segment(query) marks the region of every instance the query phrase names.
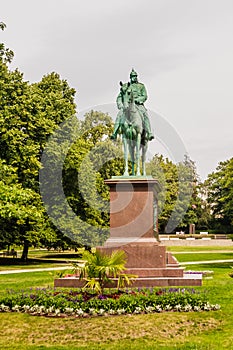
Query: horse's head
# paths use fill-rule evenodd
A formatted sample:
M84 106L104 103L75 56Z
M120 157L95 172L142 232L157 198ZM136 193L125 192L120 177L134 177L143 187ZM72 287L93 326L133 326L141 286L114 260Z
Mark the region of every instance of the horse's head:
M128 104L128 93L127 93L130 83L125 83L123 84L121 80L120 83L120 87L121 85L120 91L122 98L123 105L125 106L125 104Z
M129 109L130 108L133 112L134 110L134 98L132 89L129 82L124 84L121 82L120 81L120 85L121 87L120 91L122 98L122 102L125 110Z

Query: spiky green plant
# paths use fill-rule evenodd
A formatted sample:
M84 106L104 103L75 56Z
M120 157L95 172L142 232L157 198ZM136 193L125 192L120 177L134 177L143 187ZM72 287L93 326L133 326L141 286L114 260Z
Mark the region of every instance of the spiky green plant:
M126 259L126 255L124 251L117 250L113 251L111 255L101 252L97 250L94 254L87 251L83 253L83 264L75 263L74 266L75 270L79 272L79 278L86 280L85 288L89 288L94 290L99 294L103 293L104 288L106 284L112 281L112 278L118 278L118 288L127 285L131 284L131 278L135 278L137 276L122 273L125 269Z

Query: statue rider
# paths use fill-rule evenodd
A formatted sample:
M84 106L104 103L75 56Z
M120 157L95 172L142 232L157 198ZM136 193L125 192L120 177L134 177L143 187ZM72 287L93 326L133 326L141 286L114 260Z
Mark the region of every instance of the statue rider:
M147 134L147 139L150 140L154 139L154 135L152 134L151 127L146 108L144 107L144 103L147 99L147 93L144 84L138 82L137 75L133 68L130 74L130 81L129 88L132 90L135 103L139 111L142 118L143 126ZM115 122L113 134L111 135L111 139L116 139L117 137L118 130L122 121L124 121L124 115L123 106L122 95L120 92L116 100L119 111Z

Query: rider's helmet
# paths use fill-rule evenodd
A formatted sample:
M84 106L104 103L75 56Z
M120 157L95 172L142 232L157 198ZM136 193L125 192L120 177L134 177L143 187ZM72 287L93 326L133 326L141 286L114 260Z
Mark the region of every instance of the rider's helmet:
M137 74L135 70L133 68L130 74L130 77L135 76L137 76Z

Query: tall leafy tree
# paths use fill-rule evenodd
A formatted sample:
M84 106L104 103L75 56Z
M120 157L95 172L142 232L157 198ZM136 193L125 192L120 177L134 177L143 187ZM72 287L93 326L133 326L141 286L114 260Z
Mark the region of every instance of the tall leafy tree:
M190 224L196 224L198 229L198 222L200 215L202 211L202 202L199 193L200 180L197 172L195 162L190 159L186 154L183 161L178 164L179 174L179 192L181 192L181 196L178 199L178 206L184 207L185 214L182 218L181 222L179 226L184 229L187 229Z
M213 218L211 209L211 205L208 201L208 188L206 185L206 181L203 183L199 183L198 188L198 195L200 203L200 204L196 211L197 211L197 215L198 219L197 224L197 228L201 231L206 231L211 229L213 225L212 226Z
M113 143L109 138L113 129L113 122L110 116L101 112L91 111L84 116L84 120L80 124L80 131L76 140L73 144L68 153L64 163L63 174L63 186L66 197L71 207L76 214L82 221L79 226L79 231L77 235L82 238L82 243L94 245L101 244L106 240L109 226L109 190L103 181L114 175L120 175L123 167L121 147L119 143Z
M187 232L189 224L197 222L197 209L199 205L199 199L197 189L198 179L194 162L186 156L184 157L184 161L177 164L175 164L167 158L165 158L161 155L155 155L151 161L147 165L147 170L152 176L158 180L162 188L162 190L159 195L159 232L170 232L176 229L185 229Z
M207 196L207 200L210 206L212 215L212 227L226 233L229 232L233 232L233 157L228 160L220 162L215 172L211 173L208 177L204 184L206 190Z
M0 244L1 248L6 248L13 244L23 244L24 248L22 256L22 260L26 260L28 251L29 244L37 245L43 237L47 236L51 239L55 233L48 229L45 217L44 209L41 202L39 194L28 188L23 188L22 184L18 181L16 170L14 167L7 165L4 160L0 160L0 165L1 169L0 176L0 225L1 229L0 234Z
M23 74L17 70L12 71L7 67L13 56L12 51L6 48L4 44L0 44L0 158L1 164L8 172L8 181L4 175L5 169L1 177L1 200L0 215L2 244L23 243L24 247L22 258L27 259L28 245L38 243L46 234L54 240L55 232L47 218L39 193L39 172L41 165L41 156L49 136L53 133L60 123L75 114L75 107L74 98L75 90L69 87L68 83L60 78L58 74L52 73L44 76L39 83L31 84L23 80ZM4 29L5 25L0 22L0 28Z
M153 178L157 179L161 186L162 190L159 194L159 201L158 205L159 209L159 232L165 232L166 227L168 220L172 213L174 209L175 203L177 199L178 189L178 177L177 168L175 164L167 158L165 158L161 155L156 154L153 158L147 165L147 173L152 174Z

